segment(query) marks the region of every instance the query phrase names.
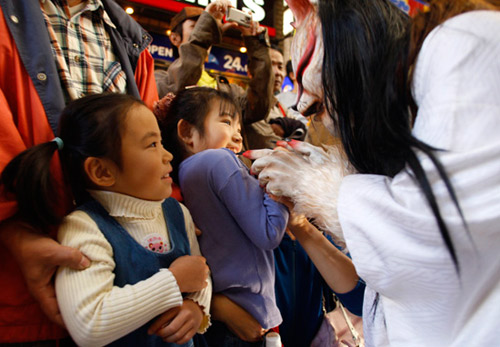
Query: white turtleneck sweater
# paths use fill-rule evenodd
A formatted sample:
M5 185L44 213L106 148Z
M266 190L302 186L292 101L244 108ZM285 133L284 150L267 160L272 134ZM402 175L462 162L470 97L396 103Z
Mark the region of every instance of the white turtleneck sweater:
M77 344L94 346L107 344L137 329L158 315L182 304L183 298L175 278L168 269L162 269L150 278L132 285L118 287L113 285L115 263L113 259L113 249L94 221L84 211L75 211L65 218L59 230L58 239L61 244L78 249L91 260L91 265L87 269L78 271L65 267L60 268L56 277L56 289L58 302L66 327ZM165 246L161 251L167 251L171 248L162 208L162 201L148 201L121 194L105 191L90 191L90 193L124 228L136 241L147 248L151 243L158 244L161 240ZM209 313L212 288L210 280L208 286L199 292L191 293L186 297L198 303L203 310L204 317L198 332L204 332L210 324L210 317ZM194 224L187 208L181 204L192 255L201 255L195 232Z

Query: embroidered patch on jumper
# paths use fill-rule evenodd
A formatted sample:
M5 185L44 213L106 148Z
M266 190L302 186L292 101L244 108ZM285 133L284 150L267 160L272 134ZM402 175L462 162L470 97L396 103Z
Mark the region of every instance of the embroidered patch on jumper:
M167 253L168 251L168 244L165 239L165 238L158 234L151 234L147 236L146 236L142 242L141 244L147 249L154 252L159 253Z

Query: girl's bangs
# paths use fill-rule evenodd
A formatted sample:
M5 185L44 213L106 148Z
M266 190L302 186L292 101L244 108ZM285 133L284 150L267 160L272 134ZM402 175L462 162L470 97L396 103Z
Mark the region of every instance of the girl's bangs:
M218 98L220 103L220 114L229 115L233 118L239 118L239 111L236 105L232 100L228 100L224 98Z

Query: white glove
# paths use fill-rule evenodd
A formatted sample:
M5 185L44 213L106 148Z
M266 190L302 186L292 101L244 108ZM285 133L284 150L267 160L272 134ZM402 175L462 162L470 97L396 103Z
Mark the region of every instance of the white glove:
M294 211L314 220L314 224L322 230L331 234L338 245L345 248L345 243L342 231L338 220L337 203L340 185L344 176L350 173L349 164L336 147L328 147L327 151L307 143L293 140L287 143L287 150L255 150L246 155L251 159L255 159L251 169L252 173L257 174L260 184L265 187L267 192L271 194L290 198L294 204Z

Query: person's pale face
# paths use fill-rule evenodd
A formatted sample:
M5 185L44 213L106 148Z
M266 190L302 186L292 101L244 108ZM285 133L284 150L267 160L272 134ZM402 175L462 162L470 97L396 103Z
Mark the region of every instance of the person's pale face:
M270 54L273 71L275 77L274 88L274 93L277 93L281 91L281 87L285 76L286 74L283 56L282 55L279 51L272 49L271 48L270 53Z
M170 196L172 192L172 180L169 175L172 170L171 163L173 156L162 147L160 130L156 119L153 113L146 107L142 105L137 105L130 110L126 117L122 137L122 169L117 169L115 185L112 187L114 191L142 199L156 201L164 199Z
M336 134L332 121L325 109L323 102L324 95L321 78L321 70L324 51L321 29L321 25L314 6L304 7L299 6L296 10L302 10L302 12L294 13L298 25L293 39L291 48L292 64L294 68L296 80L299 86L299 97L297 105L297 110L305 116L321 119L326 128L333 134Z
M218 101L213 101L204 122L204 133L202 136L199 131L194 128L192 137L193 143L193 152L197 153L207 149L212 149L227 148L236 153L240 152L242 149L242 145L241 126L238 117L233 118L231 114L226 113L221 107L221 103Z
M194 28L196 23L196 20L190 19L186 19L182 24L182 40L180 44L182 44L187 43Z

